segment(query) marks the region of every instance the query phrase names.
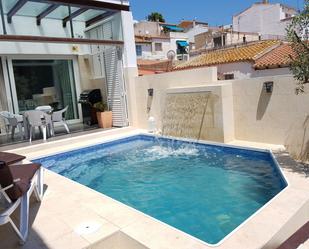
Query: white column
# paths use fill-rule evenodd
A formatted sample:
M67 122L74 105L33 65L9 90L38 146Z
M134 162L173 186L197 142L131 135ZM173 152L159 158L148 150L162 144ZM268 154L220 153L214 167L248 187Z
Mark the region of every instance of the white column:
M137 104L135 79L138 75L137 64L137 60L135 43L134 30L134 26L132 13L127 11L121 11L122 32L124 44L123 59L124 75L127 94L128 114L129 122L130 126L137 126Z
M135 45L134 28L133 17L131 12L127 11L121 11L122 30L123 34L124 48L124 68L131 67L137 67L136 49Z

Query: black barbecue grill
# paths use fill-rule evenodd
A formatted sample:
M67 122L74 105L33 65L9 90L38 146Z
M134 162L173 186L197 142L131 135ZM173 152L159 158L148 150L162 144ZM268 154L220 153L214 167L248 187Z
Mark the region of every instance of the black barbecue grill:
M87 90L83 91L80 95L79 103L82 105L83 123L89 125L93 125L99 123L97 122L96 111L93 106L95 103L100 102L102 101L102 97L100 89L93 89L91 90Z

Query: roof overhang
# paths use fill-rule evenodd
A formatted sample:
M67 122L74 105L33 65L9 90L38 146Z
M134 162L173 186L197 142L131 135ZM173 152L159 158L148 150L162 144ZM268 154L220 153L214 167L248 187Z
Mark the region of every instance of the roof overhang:
M121 46L125 43L123 41L107 40L84 39L82 38L66 38L56 37L36 36L16 35L0 35L0 41L22 42L47 43L55 43L76 44L85 44L106 45L117 46Z
M0 41L30 42L50 42L71 43L73 38L75 43L86 43L85 40L89 44L107 44L112 42L87 39L74 39L74 30L73 26L76 21L85 23L85 28L95 24L110 17L120 11L130 11L129 2L124 0L0 0L0 11L3 30L3 33L0 38ZM71 37L62 37L36 36L28 35L24 33L20 34L16 33L7 27L12 23L14 23L14 16L22 16L35 18L38 26L47 18L62 21L62 28L60 24L59 29L66 28L68 23L70 23L69 30ZM113 44L119 44L123 41L112 41Z
M130 7L128 3L126 4L121 4L122 1L119 1L119 4L112 2L108 1L92 0L25 0L28 1L37 2L53 4L65 5L69 5L73 7L81 7L95 9L106 9L111 10L126 11L130 11Z

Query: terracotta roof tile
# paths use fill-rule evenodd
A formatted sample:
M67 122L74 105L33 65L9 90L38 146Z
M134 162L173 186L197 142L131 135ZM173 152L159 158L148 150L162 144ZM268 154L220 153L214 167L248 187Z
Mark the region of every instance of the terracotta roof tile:
M290 56L294 57L295 53L292 48L289 44L283 44L278 47L265 54L265 55L256 60L255 65L254 63L254 68L258 70L269 68L287 67L291 62L291 60Z
M138 74L139 76L150 75L156 74L156 71L150 70L148 70L138 69Z
M185 63L178 65L174 70L179 70L198 67L203 67L220 64L245 61L250 61L254 62L256 57L264 53L270 49L275 47L281 43L279 41L271 40L263 41L248 45L242 46L241 47L224 49L208 52L197 57Z

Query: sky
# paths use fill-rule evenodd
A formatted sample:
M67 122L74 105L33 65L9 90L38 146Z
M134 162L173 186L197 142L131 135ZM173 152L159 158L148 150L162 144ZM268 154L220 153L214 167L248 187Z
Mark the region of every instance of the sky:
M232 23L232 16L245 9L255 2L260 0L213 0L215 1L207 0L134 0L130 0L131 7L133 12L134 20L145 20L147 15L152 12L160 12L168 23L179 23L182 19L190 20L194 19L207 22L211 25L223 25ZM297 8L302 8L304 1L302 0L278 0L269 2L279 2Z

